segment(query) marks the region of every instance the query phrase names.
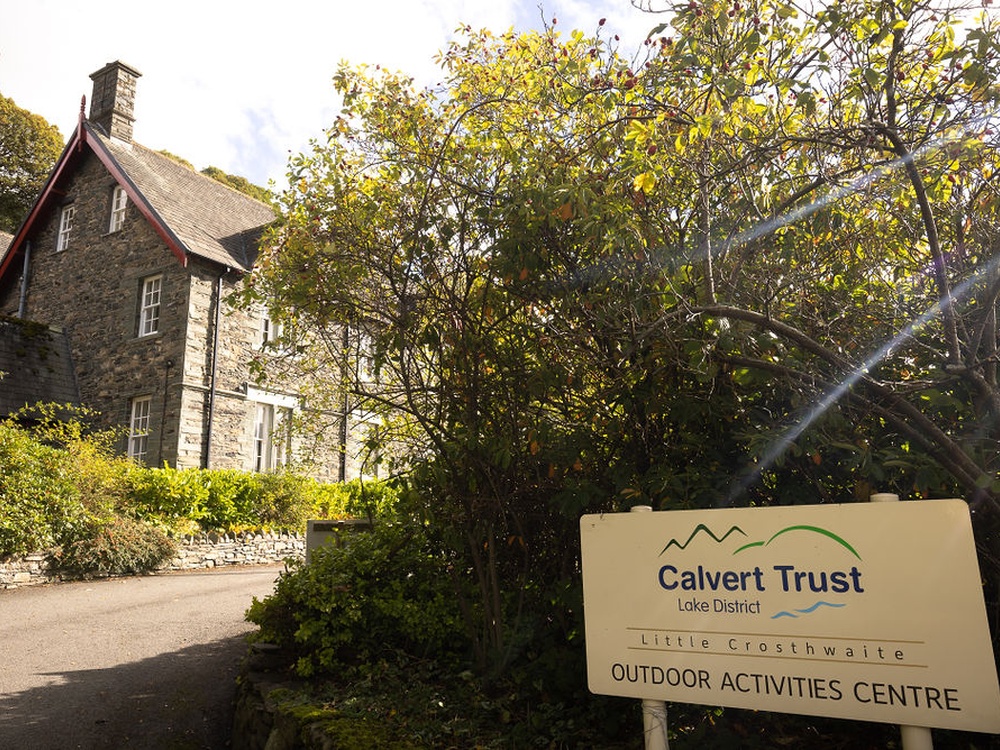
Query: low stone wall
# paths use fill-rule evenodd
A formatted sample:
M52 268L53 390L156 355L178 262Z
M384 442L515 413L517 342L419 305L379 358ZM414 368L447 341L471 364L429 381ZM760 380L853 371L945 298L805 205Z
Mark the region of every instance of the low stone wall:
M186 537L179 540L177 554L159 570L172 571L242 565L278 564L288 559L305 559L306 539L304 535L283 533L253 533L229 535L212 533ZM60 575L48 569L47 555L43 552L22 557L0 560L0 588L15 588L20 586L61 581Z
M267 644L254 644L243 663L238 681L231 741L232 747L244 750L340 750L345 746L327 732L329 717L324 717L325 712L307 704L303 704L295 697L303 687L303 683L290 677L288 658ZM362 746L353 742L349 747L354 748ZM301 710L295 710L297 702Z
M0 588L14 588L21 586L49 582L56 579L49 573L46 554L38 553L19 558L0 559Z
M182 570L237 565L250 565L279 563L289 558L304 559L306 552L306 539L304 535L283 533L279 534L251 534L231 535L212 533L183 538L178 547L178 553L162 570Z

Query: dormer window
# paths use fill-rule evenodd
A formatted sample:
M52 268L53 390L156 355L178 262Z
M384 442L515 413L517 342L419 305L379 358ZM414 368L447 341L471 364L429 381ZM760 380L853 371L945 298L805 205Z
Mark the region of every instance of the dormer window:
M60 221L58 234L56 251L61 252L67 249L69 246L75 213L75 206L71 205L67 205L62 208L60 215Z
M120 185L115 187L112 194L109 233L114 233L120 231L124 224L125 214L127 203L127 195L124 189Z

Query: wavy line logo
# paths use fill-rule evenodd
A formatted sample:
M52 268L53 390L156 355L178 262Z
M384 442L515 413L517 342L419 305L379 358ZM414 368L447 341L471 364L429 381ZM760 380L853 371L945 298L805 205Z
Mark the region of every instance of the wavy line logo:
M771 616L771 619L778 619L784 617L796 619L801 615L810 614L816 611L822 607L841 608L847 605L840 602L840 604L823 601L818 601L813 605L804 609L796 609L791 612L787 611L781 611Z

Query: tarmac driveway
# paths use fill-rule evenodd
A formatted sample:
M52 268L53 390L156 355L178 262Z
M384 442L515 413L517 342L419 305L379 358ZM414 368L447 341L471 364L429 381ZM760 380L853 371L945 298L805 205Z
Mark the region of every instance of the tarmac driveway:
M246 567L87 582L37 586L0 591L0 750L134 749L139 750L220 750L229 746L236 671L246 650L245 636L253 627L242 618L254 595L261 598L271 592L281 565Z

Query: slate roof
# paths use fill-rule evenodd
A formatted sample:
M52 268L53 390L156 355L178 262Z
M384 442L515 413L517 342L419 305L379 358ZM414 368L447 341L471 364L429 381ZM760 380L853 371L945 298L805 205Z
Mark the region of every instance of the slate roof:
M257 244L263 231L276 217L270 207L141 145L107 137L97 128L85 121L89 141L97 148L103 148L119 166L126 179L131 182L155 213L189 253L244 271L250 271L256 256Z
M11 318L0 318L0 378L0 417L6 416L25 406L41 401L79 404L79 397L68 340L63 331L42 325Z
M81 120L29 215L15 236L0 231L0 283L11 280L20 272L25 240L46 204L50 202L64 176L73 170L81 153L88 147L105 165L180 262L186 264L188 256L200 257L239 271L249 272L256 258L257 244L265 228L277 218L270 207L143 146L106 136L99 128L81 118ZM11 318L0 318L0 372L6 373L0 381L0 417L39 401L79 403L79 396L67 336L62 332L42 325Z
M24 251L24 242L36 220L43 215L43 208L51 202L64 176L73 170L80 153L89 148L102 162L179 260L186 265L188 256L200 257L243 272L249 272L256 258L258 242L264 230L276 217L271 207L146 147L107 136L100 128L82 119L64 150L35 205L13 239L0 246L0 281L19 271L18 258Z

